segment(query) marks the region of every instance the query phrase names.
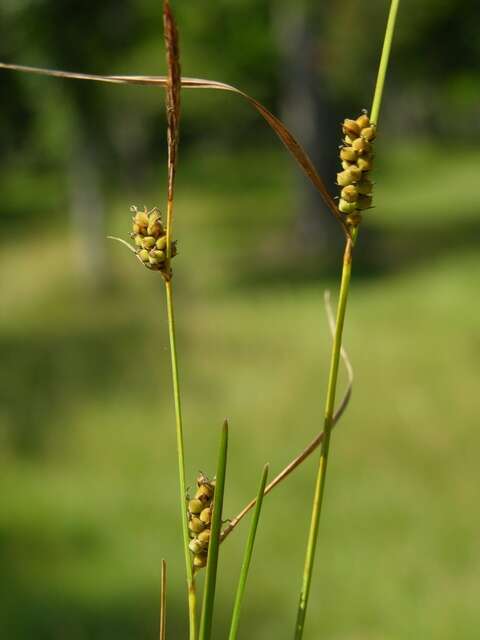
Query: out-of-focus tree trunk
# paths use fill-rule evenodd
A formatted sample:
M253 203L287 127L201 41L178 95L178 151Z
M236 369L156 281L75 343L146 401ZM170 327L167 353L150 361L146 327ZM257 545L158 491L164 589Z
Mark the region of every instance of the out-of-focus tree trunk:
M76 134L72 146L69 165L70 203L70 212L74 241L74 259L77 265L78 271L85 284L92 289L100 289L105 283L107 278L106 267L105 234L105 211L104 198L100 183L97 151L93 142L89 138L87 131L79 125L76 129Z
M336 152L339 142L339 127L335 125L334 110L322 80L326 61L322 52L321 41L322 27L327 10L323 6L317 7L305 0L296 2L275 3L272 7L275 31L281 56L282 116L306 150L329 189L333 190L338 161ZM298 197L298 231L303 245L311 254L322 253L328 263L336 254L342 238L338 223L326 207L317 191L300 173L297 180Z

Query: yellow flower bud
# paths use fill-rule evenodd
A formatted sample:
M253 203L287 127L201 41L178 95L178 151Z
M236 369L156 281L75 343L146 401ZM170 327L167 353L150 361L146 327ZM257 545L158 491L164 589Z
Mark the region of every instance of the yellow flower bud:
M351 137L355 138L359 136L360 132L360 128L355 120L345 119L342 125L343 133Z
M343 187L347 186L351 184L355 181L351 173L350 168L348 169L343 171L339 173L337 173L337 184Z
M364 139L370 142L374 140L376 136L376 128L373 124L372 126L366 128L362 130L361 135Z
M150 249L154 246L156 241L154 237L151 236L147 236L143 238L142 242L142 246L146 249Z
M159 220L154 220L156 221L152 222L148 225L147 232L149 236L153 236L156 238L160 236L163 232L163 228Z
M134 239L134 241L135 245L139 247L143 247L143 236L139 235L136 235Z
M148 227L149 221L147 213L144 211L138 211L134 217L134 223L140 227L142 229Z
M347 202L354 202L357 200L359 191L358 190L356 186L352 185L347 185L349 186L344 187L341 192L341 198Z
M341 163L342 167L345 171L351 168L354 164L354 163L349 162L345 160L344 159Z
M149 255L157 261L157 263L161 263L165 261L165 253L162 251L156 249L152 249Z
M191 540L189 544L189 548L192 553L196 555L202 552L204 547L196 538L192 540Z
M189 529L193 532L198 534L199 533L205 529L205 524L197 517L192 517L188 523Z
M157 249L162 250L164 250L166 247L167 240L166 235L162 235L164 236L161 236L157 239L156 244Z
M197 536L197 539L200 545L204 548L208 547L209 542L211 533L209 529L207 529L203 531Z
M214 490L212 486L208 484L204 484L199 487L194 497L202 501L204 504L210 501L214 494Z
M371 146L369 142L362 137L355 139L352 144L352 148L360 155L362 155L370 152L371 150Z
M193 564L195 568L201 568L206 566L207 562L207 554L203 554L195 555L193 560Z
M345 214L349 214L353 213L356 209L356 202L346 202L345 200L341 199L340 199L339 203L339 207L338 207L341 212Z
M134 234L138 234L141 233L141 228L138 224L134 223L132 226L132 229Z
M203 522L207 525L209 525L211 521L211 509L212 508L208 507L202 510L199 516L202 521Z
M354 148L350 147L345 147L340 150L340 159L343 161L354 162L357 160L358 154L357 152Z
M364 113L356 119L356 122L360 129L361 130L366 129L364 128L369 127L370 123L369 116L365 113ZM362 134L363 136L363 131Z
M357 164L358 168L363 172L367 172L371 170L372 168L373 162L373 158L370 156L362 156L358 158Z
M201 512L204 508L204 504L200 500L194 499L189 501L188 506L188 510L193 514L200 514Z
M143 263L148 263L149 261L149 254L147 250L146 249L142 249L138 254Z

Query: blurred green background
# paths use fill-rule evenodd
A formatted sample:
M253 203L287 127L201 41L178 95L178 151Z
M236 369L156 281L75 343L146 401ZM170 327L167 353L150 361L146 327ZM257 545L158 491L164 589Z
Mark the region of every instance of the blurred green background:
M2 72L0 78L0 213L1 217L0 398L0 637L24 640L144 639L157 637L160 559L169 565L168 623L170 638L185 638L185 606L173 412L164 304L160 277L146 271L121 246L105 240L107 234L127 237L131 203L164 206L166 159L162 90L105 86ZM335 436L306 639L357 640L403 639L474 640L480 627L480 569L478 493L478 381L480 353L478 279L480 130L478 6L451 0L403 0L377 142L375 209L366 215L356 256L345 339L357 375L351 405ZM247 104L234 96L210 92L183 93L181 162L178 173L175 280L189 480L192 484L199 469L213 474L220 424L229 416L231 439L225 514L232 517L253 494L265 460L275 474L320 430L330 343L322 301L325 287L336 292L342 237L276 138ZM387 1L302 2L219 0L212 2L173 2L181 34L183 73L237 84L286 118L333 187L340 120L370 105L388 6ZM95 73L164 73L160 1L84 3L77 0L4 0L0 8L0 60ZM292 636L315 470L313 457L266 500L241 626L242 638L285 639ZM225 637L246 529L243 523L222 549L215 638Z

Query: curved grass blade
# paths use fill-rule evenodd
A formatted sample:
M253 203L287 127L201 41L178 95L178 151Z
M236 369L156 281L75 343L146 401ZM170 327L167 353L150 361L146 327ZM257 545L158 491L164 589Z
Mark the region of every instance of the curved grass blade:
M315 437L304 450L291 461L265 488L264 495L268 494L281 482L285 479L313 453L323 441L324 435L323 431ZM352 394L354 374L352 365L345 349L342 346L341 353L341 357L347 373L347 386L344 395L333 416L332 428L337 424L348 406ZM256 504L257 498L254 498L243 508L235 518L231 519L229 523L222 533L222 542L233 530L246 515ZM330 293L325 290L324 299L329 327L333 338L335 331L335 322L330 300Z
M256 500L256 507L254 512L246 545L238 584L234 606L233 610L231 626L229 636L229 640L236 640L238 631L241 609L250 565L252 557L258 523L263 502L264 492L270 465L266 464L263 471L259 488Z
M225 419L222 429L216 476L215 494L211 528L211 532L208 555L200 625L199 640L210 640L212 632L212 625L216 584L218 560L222 519L223 501L225 483L228 443L228 423Z
M342 226L348 237L350 233L337 207L324 182L318 173L307 153L281 120L274 115L261 103L246 93L232 85L207 79L184 77L181 80L181 87L188 89L210 89L231 92L241 96L259 113L274 131L309 179L321 195L326 205ZM0 68L61 78L93 81L116 84L128 84L160 86L167 86L168 78L164 76L112 75L96 75L37 68L28 66L0 63Z
M166 640L166 600L167 578L167 568L166 561L162 558L161 573L161 585L160 608L160 631L159 636L160 640Z

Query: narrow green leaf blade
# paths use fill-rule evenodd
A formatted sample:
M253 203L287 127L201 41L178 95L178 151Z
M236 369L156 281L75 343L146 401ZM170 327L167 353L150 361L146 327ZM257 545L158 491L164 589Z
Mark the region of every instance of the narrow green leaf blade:
M222 430L218 460L217 467L214 503L212 518L211 532L208 555L200 625L199 640L210 640L211 636L217 573L218 559L222 519L223 504L226 470L228 443L228 423L225 419Z
M263 502L265 488L270 465L266 464L263 471L259 488L256 500L256 504L244 553L244 556L239 579L233 611L230 631L229 640L236 640L238 631L241 609L249 570L252 557L253 551L259 519Z

